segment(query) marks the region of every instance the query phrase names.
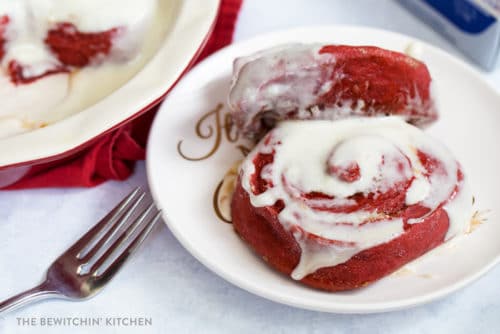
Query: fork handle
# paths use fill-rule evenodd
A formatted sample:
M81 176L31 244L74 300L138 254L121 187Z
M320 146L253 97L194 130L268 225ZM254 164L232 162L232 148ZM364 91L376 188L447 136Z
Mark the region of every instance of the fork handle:
M51 289L47 281L46 281L33 288L18 294L0 303L0 315L1 315L25 305L49 298L56 297L59 293Z

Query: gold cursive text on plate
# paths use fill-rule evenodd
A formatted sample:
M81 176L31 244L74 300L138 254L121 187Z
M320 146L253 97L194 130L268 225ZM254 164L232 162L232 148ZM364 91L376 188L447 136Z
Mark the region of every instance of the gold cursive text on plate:
M212 198L213 204L213 208L216 215L221 221L225 223L232 224L232 221L225 218L221 211L221 209L219 205L219 198L221 189L224 181L222 181L224 180L220 181L213 195L213 200Z
M181 157L189 161L201 161L209 158L215 154L219 148L224 137L229 143L236 143L235 147L243 156L247 156L251 148L240 143L237 143L240 137L236 127L232 119L230 114L222 112L224 105L220 102L216 107L201 116L195 125L195 133L198 138L205 140L213 140L212 148L204 155L197 157L186 154L183 149L183 140L179 140L177 147L177 151ZM227 192L227 187L223 187L224 181L223 179L216 188L212 198L213 208L217 217L222 221L226 223L232 222L223 215L220 203L220 198L224 196L229 196ZM238 170L233 167L227 173L232 173L236 176Z
M219 103L216 107L205 114L198 120L195 126L195 132L198 138L206 140L207 139L212 139L213 143L212 147L208 153L199 157L193 157L183 152L182 146L183 140L180 140L177 145L177 152L185 159L191 161L199 161L204 160L212 156L217 151L221 144L223 136L225 137L227 141L234 143L238 141L239 135L229 114L222 115L223 104ZM238 145L237 147L243 155L247 155L250 149L242 145Z

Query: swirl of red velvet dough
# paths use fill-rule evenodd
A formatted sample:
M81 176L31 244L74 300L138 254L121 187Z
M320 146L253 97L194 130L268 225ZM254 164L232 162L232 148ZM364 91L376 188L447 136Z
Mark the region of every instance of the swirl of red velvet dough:
M52 74L70 72L71 68L81 68L88 65L99 56L105 56L109 54L112 48L112 39L119 35L121 28L113 28L105 31L94 33L84 33L79 31L76 26L71 23L62 22L55 25L55 27L49 30L44 41L54 55L57 57L61 64L54 67L37 76L24 76L23 65L15 60L9 61L7 70L12 82L17 85L22 84L27 84ZM5 34L9 20L9 16L0 16L0 62L5 54L5 45L8 41Z
M446 201L440 203L434 211L420 204L406 205L405 200L406 193L415 176L398 183L384 193L372 194L356 194L350 197L356 204L323 208L307 205L314 210L322 210L338 213L350 213L359 210L376 211L385 215L384 219L403 219L404 233L388 242L361 251L345 262L329 267L320 268L301 279L302 283L322 290L333 291L349 290L365 286L391 273L444 242L449 226L449 217L443 206L457 195L464 177L459 167L457 173L457 183ZM293 226L291 230L286 230L278 220L278 215L284 207L284 201L278 200L273 206L253 207L250 198L239 179L233 197L231 210L234 228L241 238L246 241L269 265L289 276L299 263L301 255L301 248L293 235L294 229L299 230L309 245L325 246L332 245L346 245L344 241L328 239L305 231L298 225ZM262 169L273 162L274 153L270 154L259 153L253 160L255 170L250 179L253 194L258 195L275 186L260 177ZM434 173L445 173L444 167L438 159L419 150L417 156L425 170L424 175L427 179ZM295 200L307 201L317 199L335 199L319 192L302 193ZM356 168L342 171L340 175L352 180L356 178ZM419 223L408 224L409 219L420 219ZM370 220L360 224L376 224L378 220ZM410 162L409 161L401 161L401 166Z

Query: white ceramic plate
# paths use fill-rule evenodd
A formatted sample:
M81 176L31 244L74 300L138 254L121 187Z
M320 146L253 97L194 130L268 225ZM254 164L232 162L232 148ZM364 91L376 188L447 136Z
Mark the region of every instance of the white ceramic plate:
M418 305L444 296L466 285L484 273L499 261L500 249L500 223L498 213L500 206L497 191L500 187L500 156L491 150L491 143L498 143L500 126L500 95L491 88L474 69L446 53L422 42L422 59L428 66L433 77L441 118L427 131L448 145L462 163L476 197L477 209L491 211L482 214L488 219L471 233L450 244L442 246L396 273L365 288L350 292L328 293L307 288L272 270L246 247L233 231L232 226L221 221L214 211L213 194L219 182L231 164L242 156L237 142L232 142L224 130L223 117L228 110L225 104L231 73L232 62L235 57L286 42L307 42L340 43L356 45L374 45L402 52L415 39L395 33L366 28L337 26L300 29L274 33L233 45L218 52L200 64L181 80L165 101L154 123L148 145L147 167L150 185L157 204L163 209L165 221L178 239L194 256L209 268L235 285L268 299L298 307L329 312L360 313L388 311ZM216 148L208 158L198 161L190 161L181 157L181 153L192 158L201 157ZM223 104L218 113L210 113L219 103ZM201 118L201 122L197 135L196 126Z
M85 143L117 126L144 111L154 103L158 101L175 82L199 50L213 27L219 5L220 0L168 0L165 9L169 11L168 31L162 43L153 57L136 75L125 84L103 99L90 107L69 117L44 128L0 140L0 168L8 166L56 159L69 151L73 151Z

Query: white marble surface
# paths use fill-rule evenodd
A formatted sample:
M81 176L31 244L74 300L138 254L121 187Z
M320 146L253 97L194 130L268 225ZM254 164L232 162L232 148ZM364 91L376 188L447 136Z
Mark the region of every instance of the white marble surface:
M285 333L363 333L498 333L500 329L500 266L496 267L483 277L466 288L434 303L407 310L384 314L366 315L334 315L301 310L274 303L248 293L228 283L209 271L184 250L164 225L160 225L139 253L100 295L83 303L56 301L48 301L12 313L0 319L0 333L235 333L256 333L260 332ZM147 186L144 164L140 162L134 176L125 182L109 182L93 189L55 189L0 192L0 268L4 271L0 278L0 300L38 283L50 262L109 209L125 194L137 185ZM458 54L447 42L392 1L384 0L286 0L245 0L234 39L241 40L268 31L303 25L337 23L367 25L389 29L415 36ZM94 327L76 326L62 327L20 326L17 318L43 318L62 317L103 318L114 317L144 317L152 319L152 326L138 327L98 326ZM500 66L495 71L483 75L500 90Z

